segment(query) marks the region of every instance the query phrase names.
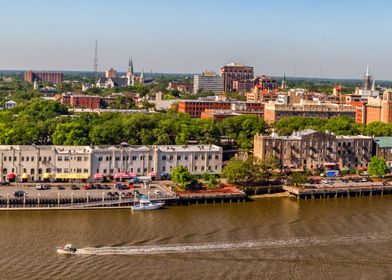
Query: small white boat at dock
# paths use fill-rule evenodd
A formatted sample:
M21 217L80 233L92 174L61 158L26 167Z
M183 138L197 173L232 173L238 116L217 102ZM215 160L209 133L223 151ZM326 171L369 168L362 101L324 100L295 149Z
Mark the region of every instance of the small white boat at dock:
M131 206L132 210L135 211L140 211L153 210L157 210L163 207L163 203L155 203L150 201L146 199L140 199L135 205Z

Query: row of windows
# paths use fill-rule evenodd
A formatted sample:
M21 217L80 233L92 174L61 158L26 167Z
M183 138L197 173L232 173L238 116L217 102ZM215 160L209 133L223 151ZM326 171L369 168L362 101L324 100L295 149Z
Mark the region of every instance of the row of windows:
M97 160L102 161L105 159L105 161L110 161L114 158L112 156L108 156L104 157L101 156L97 158L99 159ZM130 158L134 161L138 159L138 157L136 156L128 157L130 156L123 156L122 160L124 161L128 161ZM139 158L139 160L144 160L146 158L145 155L140 155ZM121 159L121 157L117 156L115 157L115 161L120 161ZM153 160L153 159L152 155L149 155L148 158L149 161Z
M20 159L21 161L25 161L27 162L36 160L34 156L28 157L30 156L21 156ZM17 156L11 157L13 156L4 156L3 159L3 161L7 161L8 158L8 161L17 161ZM39 161L50 161L53 159L50 157L46 157L46 156L44 157L39 157Z
M128 171L132 173L134 172L141 173L142 171L142 169L140 168L130 168L130 171ZM96 169L96 173L108 174L108 169L104 169L100 170L101 169ZM121 172L121 169L118 168L116 171L113 169L109 169L109 174L113 174L115 172ZM148 168L143 168L143 172L145 173L148 172ZM154 168L152 168L151 167L150 172L153 172L154 170ZM100 172L101 171L103 172Z
M89 172L89 170L85 168L86 169L77 168L71 169L73 168L67 168L61 169L63 168L58 168L56 169L57 173L69 173L73 172L78 173L82 173L82 169L84 174Z
M205 171L205 166L200 166L202 167L195 166L194 170L197 171ZM212 169L211 165L210 167L209 165L207 168L208 171L211 171ZM163 172L167 171L165 166L163 166L162 169ZM216 165L214 166L215 170L218 170L218 166ZM169 170L172 171L173 167L171 166L169 166ZM185 165L184 167L188 169L187 165L186 167Z
M163 155L162 158L163 161L168 160L173 160L174 157L171 155L169 156ZM187 155L183 156L179 155L177 156L177 160L188 160L188 156ZM195 155L195 160L201 159L203 160L205 159L205 155L200 155L202 156ZM208 155L208 159L210 160L214 157L212 155ZM219 159L219 155L215 155L215 159L217 160Z
M33 168L30 169L30 173L31 175L35 174L35 169ZM43 169L41 168L38 169L38 174L42 174L43 173ZM51 168L46 168L45 171L46 173L50 173L51 172ZM6 168L3 169L3 174L4 174L8 173L8 169ZM16 169L15 168L11 168L10 172L14 173L15 171L16 173ZM27 173L27 169L25 168L23 168L22 171L23 173Z
M58 156L57 159L57 161L64 161L62 160L67 161L74 160L79 161L79 162L83 160L84 161L88 161L89 158L87 156L81 157L83 156Z

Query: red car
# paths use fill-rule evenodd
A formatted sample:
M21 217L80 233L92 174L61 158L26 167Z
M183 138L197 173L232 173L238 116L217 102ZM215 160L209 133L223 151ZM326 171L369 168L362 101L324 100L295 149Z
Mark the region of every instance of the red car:
M84 184L83 189L88 190L92 189L89 187L91 186L86 185L85 186Z

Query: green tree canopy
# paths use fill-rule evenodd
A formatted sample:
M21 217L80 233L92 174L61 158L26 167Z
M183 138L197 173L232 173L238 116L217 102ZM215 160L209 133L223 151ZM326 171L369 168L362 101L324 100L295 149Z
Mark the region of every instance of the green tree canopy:
M386 162L384 158L383 157L373 156L371 159L371 160L368 167L368 173L375 176L382 176L388 173L388 167Z

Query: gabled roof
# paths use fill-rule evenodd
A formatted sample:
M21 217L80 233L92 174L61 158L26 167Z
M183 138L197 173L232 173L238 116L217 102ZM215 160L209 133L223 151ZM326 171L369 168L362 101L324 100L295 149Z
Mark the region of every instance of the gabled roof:
M377 145L381 148L392 148L392 137L375 137L374 140Z

